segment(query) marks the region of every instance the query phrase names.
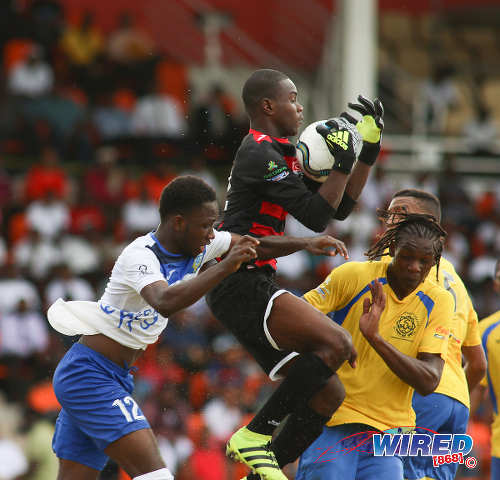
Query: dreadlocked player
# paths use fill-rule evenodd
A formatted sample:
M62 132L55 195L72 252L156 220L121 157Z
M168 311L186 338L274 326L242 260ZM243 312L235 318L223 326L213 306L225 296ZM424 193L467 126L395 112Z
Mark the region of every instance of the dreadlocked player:
M403 465L400 457L374 456L366 432L383 431L415 425L415 416L411 404L413 389L425 396L434 391L440 381L448 344L448 337L454 304L451 294L426 278L432 266L439 266L445 232L430 215L407 214L397 223L393 224L367 253L369 262L351 262L334 269L319 287L305 294L305 299L351 333L354 345L358 352L358 367L354 371L344 364L338 371L338 375L345 387L346 395L344 402L332 417L320 436L301 457L296 480L356 480L403 479ZM352 448L353 439L356 445L366 440L362 447L346 454L338 451ZM391 263L371 261L388 254L392 255ZM274 448L277 457L283 453Z
M412 404L416 415L416 424L425 431L417 433L426 433L431 430L440 434L466 434L470 403L469 394L486 373L486 359L481 343L477 314L465 286L451 263L443 257L440 264L438 283L452 294L455 303L448 352L440 383L433 393L425 397L414 392ZM395 193L388 208L391 215L385 220L388 227L400 212L427 214L431 215L441 223L441 207L439 199L431 193L416 189L404 189ZM404 457L404 476L406 480L453 480L456 475L458 463L450 463L435 467L431 456L418 456ZM430 276L433 281L436 276L431 268ZM381 260L391 261L390 257L385 257Z

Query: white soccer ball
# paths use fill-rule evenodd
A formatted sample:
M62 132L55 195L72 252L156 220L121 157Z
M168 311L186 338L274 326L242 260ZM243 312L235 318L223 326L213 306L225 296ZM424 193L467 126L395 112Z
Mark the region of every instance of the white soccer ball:
M312 123L307 126L300 135L297 145L297 159L304 174L313 180L321 183L325 182L331 170L334 163L334 157L330 152L323 137L316 131L316 125L324 123L328 120L321 120ZM352 136L354 147L356 157L357 157L362 145L361 137L355 126L346 121L343 117L335 118L339 126L349 130Z
M303 172L307 176L313 180L323 183L330 172L334 162L334 157L330 152L323 137L316 131L316 126L326 122L326 120L322 120L311 123L307 126L300 135L297 145L297 158Z

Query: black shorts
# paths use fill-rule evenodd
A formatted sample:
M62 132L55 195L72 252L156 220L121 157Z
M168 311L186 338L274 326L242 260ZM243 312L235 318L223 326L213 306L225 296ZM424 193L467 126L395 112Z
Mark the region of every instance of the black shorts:
M274 271L267 267L249 269L242 269L228 277L210 291L205 298L213 314L238 340L259 364L272 380L279 378L277 371L292 358L299 354L296 352L281 350L271 336L267 328L267 319L270 313L274 299L281 294L288 291L279 288L274 279Z

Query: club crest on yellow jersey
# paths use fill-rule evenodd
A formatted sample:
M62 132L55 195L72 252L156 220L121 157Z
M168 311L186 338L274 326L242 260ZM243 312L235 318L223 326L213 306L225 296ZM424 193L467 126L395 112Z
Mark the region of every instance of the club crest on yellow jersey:
M418 317L414 313L410 312L404 312L395 323L394 328L395 337L406 340L410 341L414 340L412 338L415 334L420 324Z

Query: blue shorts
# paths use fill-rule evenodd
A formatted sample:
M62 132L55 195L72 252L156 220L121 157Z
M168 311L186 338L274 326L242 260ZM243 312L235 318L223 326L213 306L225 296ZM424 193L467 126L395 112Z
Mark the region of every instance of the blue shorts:
M300 480L399 480L403 480L403 468L401 459L397 456L373 456L371 434L361 434L360 432L372 431L377 430L372 427L361 424L347 424L333 427L324 427L323 432L303 454L300 459L299 466L295 479Z
M462 434L466 433L469 414L469 409L462 403L455 399L439 393L433 393L424 397L415 392L413 396L413 405L416 415L416 423L417 427L423 427L437 432L441 434ZM454 480L459 463L444 464L438 467L433 467L433 460L431 456L418 456L416 457L404 457L404 471L405 479L412 480L419 479L427 477L431 479L442 480ZM430 433L422 430L418 433Z
M74 461L101 471L109 458L103 451L111 443L131 432L151 427L131 395L134 386L133 378L128 369L121 367L104 356L82 344L76 342L61 360L55 371L53 381L54 390L62 408L57 420L52 445L55 454L60 458Z
M491 459L491 467L490 471L491 475L490 476L491 480L494 480L500 478L500 458L498 457L492 456Z

